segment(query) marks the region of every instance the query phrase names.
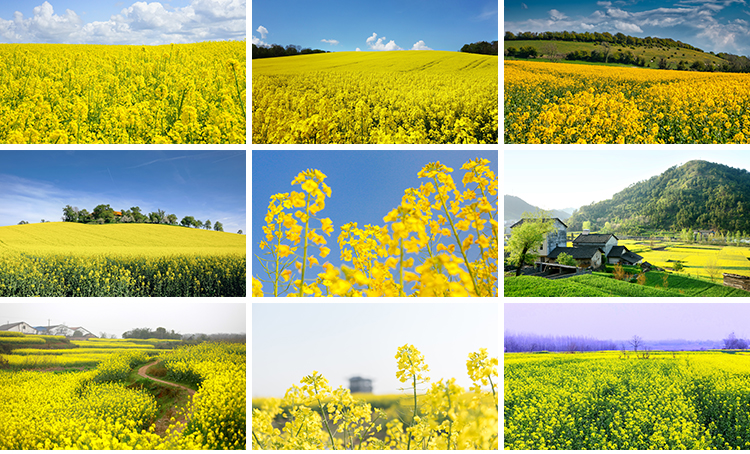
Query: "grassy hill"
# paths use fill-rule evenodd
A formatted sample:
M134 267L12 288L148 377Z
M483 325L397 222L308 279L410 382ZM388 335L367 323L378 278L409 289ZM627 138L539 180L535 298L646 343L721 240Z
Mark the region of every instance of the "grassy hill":
M611 43L611 54L618 52L623 53L631 52L637 57L644 57L648 63L646 67L657 68L660 59L665 58L672 68L676 67L680 60L685 60L689 65L696 61L718 64L725 62L722 58L712 54L689 49L663 46L653 46L623 45ZM606 49L598 43L549 40L512 40L504 42L504 49L511 47L517 49L528 46L534 47L538 51L540 56L537 60L544 60L557 59L571 52L578 51L590 52L594 50L601 52ZM602 64L604 63L594 63L570 61L565 61L569 63Z
M670 274L668 278L668 288L656 288L663 285L663 272L646 272L647 282L643 285L615 280L614 278L595 274L552 280L541 277L530 276L508 277L504 278L504 297L684 297L722 297L726 296L737 297L750 297L750 293L741 290L696 279Z
M62 222L0 226L0 251L67 254L74 255L83 255L113 252L147 256L164 255L183 252L201 254L235 253L244 255L246 250L246 236L232 233L211 231L177 226L153 224L112 224L96 225Z
M498 72L498 56L442 51L393 51L391 52L342 52L271 58L267 59L256 59L252 61L252 74L270 75L275 74L296 74L330 70L373 73L392 72L458 72L467 71L478 72L490 71Z

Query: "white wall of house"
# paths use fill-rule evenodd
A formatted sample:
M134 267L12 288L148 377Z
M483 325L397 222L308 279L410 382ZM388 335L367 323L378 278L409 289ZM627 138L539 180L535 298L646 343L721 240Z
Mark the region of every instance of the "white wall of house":
M31 326L24 322L22 322L18 324L7 329L7 331L18 332L20 332L26 334L37 334L37 330Z
M610 251L612 247L617 246L617 239L613 236L611 236L602 249L604 249L605 255L609 254Z

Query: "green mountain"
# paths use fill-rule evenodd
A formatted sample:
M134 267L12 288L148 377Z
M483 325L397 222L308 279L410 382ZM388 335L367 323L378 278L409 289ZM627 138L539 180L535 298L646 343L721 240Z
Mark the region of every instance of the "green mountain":
M535 212L539 210L539 208L528 203L518 197L510 195L504 195L504 220L521 220L523 212ZM572 213L561 210L550 210L551 214L551 217L556 217L564 221L570 217Z
M684 228L701 229L718 229L724 231L750 231L750 172L744 169L737 169L725 165L696 160L677 167L672 167L660 175L634 184L614 195L611 199L581 207L568 221L569 230L581 230L583 221L590 221L592 232L601 229L607 221L620 231L636 234L646 230L680 230Z

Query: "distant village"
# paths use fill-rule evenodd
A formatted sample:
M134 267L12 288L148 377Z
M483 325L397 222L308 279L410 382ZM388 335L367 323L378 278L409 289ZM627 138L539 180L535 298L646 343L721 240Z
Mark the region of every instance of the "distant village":
M22 321L23 322L8 323L0 326L0 331L18 332L30 335L47 335L64 336L72 340L84 340L98 337L88 330L79 326L70 327L63 324L43 326L34 326Z

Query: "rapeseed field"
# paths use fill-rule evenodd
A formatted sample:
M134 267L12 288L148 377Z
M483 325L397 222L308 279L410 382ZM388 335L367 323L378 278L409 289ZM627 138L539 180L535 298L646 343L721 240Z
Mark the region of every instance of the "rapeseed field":
M504 66L505 88L504 143L646 143L650 144L735 143L750 143L750 75L742 74L693 72L556 63L509 61Z
M343 52L253 60L252 143L381 143L460 143L483 144L498 142L498 61L496 56L436 51L401 51L397 52Z
M504 354L504 449L540 450L545 449L614 449L621 450L746 449L750 448L750 408L747 404L750 394L750 357L741 352L651 352L648 359L637 359L633 351L571 354Z
M0 227L0 296L246 296L245 236L221 232L205 231L176 226L135 224L89 225L73 223L45 223Z
M246 41L223 41L154 46L75 45L59 44L0 44L0 143L37 144L98 143L103 144L246 143Z

